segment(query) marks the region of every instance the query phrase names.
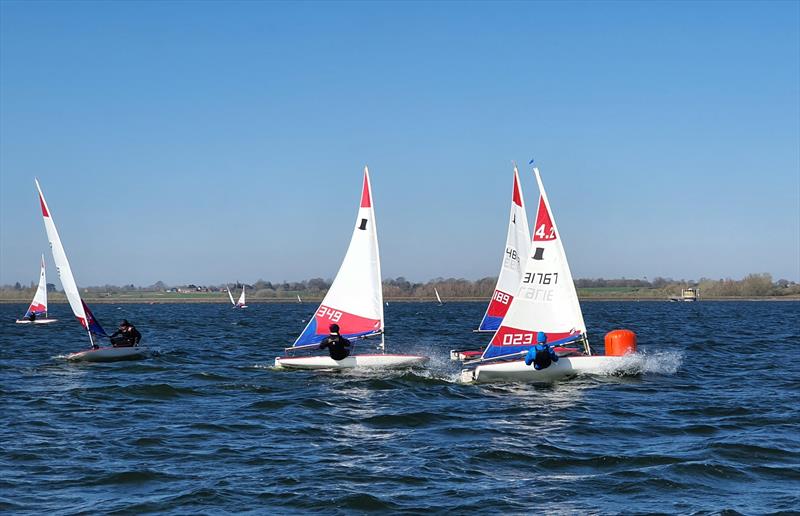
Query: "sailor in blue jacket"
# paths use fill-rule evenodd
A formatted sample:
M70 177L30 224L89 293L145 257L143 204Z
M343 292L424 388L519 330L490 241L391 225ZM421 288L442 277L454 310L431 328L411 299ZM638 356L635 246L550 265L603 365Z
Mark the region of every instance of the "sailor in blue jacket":
M557 362L559 358L552 347L547 344L547 337L545 333L540 331L537 335L537 345L529 350L525 358L525 363L529 366L533 363L535 369L540 370L545 369L550 366L552 362Z

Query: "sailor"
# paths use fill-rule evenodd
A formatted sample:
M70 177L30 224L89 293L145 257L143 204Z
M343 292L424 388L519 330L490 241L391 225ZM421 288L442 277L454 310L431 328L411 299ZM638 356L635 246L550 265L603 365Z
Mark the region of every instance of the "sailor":
M349 340L343 337L339 333L339 326L336 324L329 325L330 335L323 340L319 345L319 349L324 349L328 348L330 356L333 360L341 360L349 356L351 344Z
M552 362L557 362L559 358L552 346L547 344L547 337L545 333L540 331L537 335L537 345L529 350L525 358L525 363L529 366L533 363L535 369L540 370L545 369L550 366Z
M141 339L141 333L131 324L127 320L123 320L120 324L118 330L113 333L110 337L111 342L114 347L132 347L138 345Z

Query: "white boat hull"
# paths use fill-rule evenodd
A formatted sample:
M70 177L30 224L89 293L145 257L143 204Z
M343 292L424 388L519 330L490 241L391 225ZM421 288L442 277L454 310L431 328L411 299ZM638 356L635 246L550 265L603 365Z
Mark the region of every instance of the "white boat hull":
M338 361L334 360L328 356L282 357L276 357L275 362L275 368L311 370L328 369L385 368L400 368L423 364L428 361L429 357L414 355L374 354L367 355L353 355Z
M510 382L537 383L549 383L574 376L585 374L594 374L605 375L625 372L631 369L632 361L630 356L608 356L598 355L592 356L562 357L545 369L537 370L532 365L528 366L523 360L482 365L473 369L463 370L461 374L461 382L468 383Z
M57 321L57 319L36 319L35 321L31 321L27 319L23 319L21 320L16 320L17 325L18 324L48 324L53 323Z
M103 362L107 362L142 359L147 357L149 353L148 348L141 346L135 346L133 347L103 347L96 349L90 349L74 353L67 355L66 359L70 361Z

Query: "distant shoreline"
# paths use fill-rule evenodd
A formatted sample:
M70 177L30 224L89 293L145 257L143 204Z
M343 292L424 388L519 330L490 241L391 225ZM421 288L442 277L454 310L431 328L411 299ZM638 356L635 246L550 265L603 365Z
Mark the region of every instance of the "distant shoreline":
M83 300L91 304L230 304L226 298L179 298L119 297L108 297L96 298L88 297ZM597 296L578 297L581 302L648 302L671 303L670 299L663 299L652 297L633 298L629 297ZM698 303L718 301L722 302L741 301L800 301L800 296L765 296L763 297L713 297L704 298ZM248 304L302 304L290 298L282 299L248 299ZM437 303L435 299L421 298L392 298L383 300L390 303L403 303L420 302ZM444 303L456 302L488 303L488 299L480 298L449 298ZM0 304L28 304L30 300L2 298ZM322 298L303 301L302 305L316 305L320 303ZM68 304L66 300L61 299L50 300L49 304ZM681 301L674 304L685 304Z

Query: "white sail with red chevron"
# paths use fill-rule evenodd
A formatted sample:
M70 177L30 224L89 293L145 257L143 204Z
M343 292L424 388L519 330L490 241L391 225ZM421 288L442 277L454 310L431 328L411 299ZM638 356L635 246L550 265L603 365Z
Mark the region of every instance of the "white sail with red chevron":
M564 249L538 169L534 167L534 172L540 192L540 196L530 252L525 264L520 285L500 327L481 358L486 359L519 353L535 345L537 332L546 332L549 344L557 344L572 341L586 334L586 328Z
M36 317L47 317L48 309L47 304L46 276L44 254L41 258L40 277L38 287L33 299L24 317L29 318L31 314L35 314Z
M92 334L108 337L106 333L96 320L88 306L82 301L56 227L38 181L35 181L38 192L44 224L58 274L67 298L74 314L83 327L90 333L90 339Z
M360 337L382 333L384 328L383 298L377 232L368 167L364 167L364 171L360 205L349 247L339 270L331 286L313 317L295 342L294 347L318 344L329 334L329 325L338 324L341 335L347 338Z
M478 328L477 332L494 332L499 328L518 289L521 281L523 268L527 262L531 240L526 211L519 178L518 170L515 164L513 181L512 200L506 242L500 272L495 289L485 314Z

